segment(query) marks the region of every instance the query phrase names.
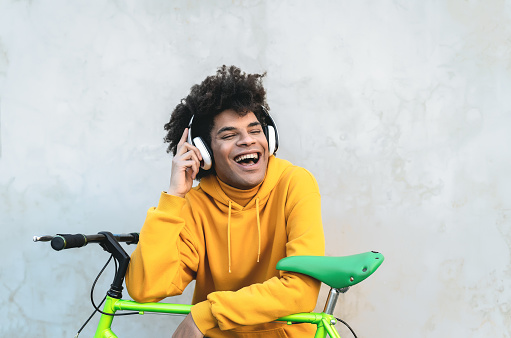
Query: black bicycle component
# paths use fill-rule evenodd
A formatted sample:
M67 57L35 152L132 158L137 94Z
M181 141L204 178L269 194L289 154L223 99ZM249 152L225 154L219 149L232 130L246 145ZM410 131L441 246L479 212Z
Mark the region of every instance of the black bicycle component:
M119 266L115 275L114 280L109 291L107 292L108 296L118 299L122 298L123 282L129 263L130 259L129 255L125 251L120 245L112 233L106 231L98 233L104 235L106 240L100 243L104 250L111 253L116 261L118 262Z
M131 244L138 244L139 240L139 233L129 233L129 235L133 236L133 239L130 241L126 241L126 244L130 245Z
M58 234L55 236L34 236L33 240L42 242L51 241L51 245L54 250L59 251L64 249L77 248L82 247L90 243L101 243L106 241L106 237L103 233L99 233L94 235L74 234ZM125 242L128 244L137 244L139 239L139 233L130 233L128 234L117 234L113 235L113 236L117 242Z
M335 317L338 321L342 323L350 330L354 337L355 338L357 338L357 336L354 331L348 324L348 323L344 321L339 318Z
M103 312L100 308L106 299L106 295L98 305L95 304L94 299L94 291L96 284L103 272L109 264L113 257L115 256L112 254L98 274L92 285L90 295L90 299L94 310L92 313L77 332L75 338L79 336L79 335L85 327L90 321L96 313L100 313L104 315L115 316L119 316L132 315L139 314L139 312L117 313L107 313ZM116 260L114 258L115 268L116 273L118 269Z
M58 251L65 249L82 247L90 243L99 243L104 250L112 254L114 258L119 265L110 289L107 293L110 297L118 299L122 298L123 282L129 263L130 259L129 255L124 250L118 242L125 242L128 244L137 244L139 239L139 233L119 234L113 235L112 233L104 231L94 235L72 234L58 234L54 237L50 236L42 236L40 237L34 236L33 241L47 241L51 240L51 245L53 249Z
M80 247L87 245L87 236L80 234L57 234L51 241L51 245L54 250L59 251L63 249L75 248Z
M95 304L94 299L94 291L96 284L103 272L109 264L112 259L115 256L112 254L104 266L98 274L92 285L91 290L90 296L91 302L95 310L91 316L91 318L94 314L94 313L98 312L104 315L112 316L122 316L139 314L139 312L114 313L106 313L101 310L100 307L106 299L106 295L103 299L102 302L98 305ZM115 270L117 274L118 268L117 262L114 258Z

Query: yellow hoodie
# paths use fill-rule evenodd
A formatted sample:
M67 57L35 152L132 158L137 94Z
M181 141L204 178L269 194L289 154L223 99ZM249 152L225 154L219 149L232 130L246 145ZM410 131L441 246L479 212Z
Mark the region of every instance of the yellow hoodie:
M276 264L282 257L298 255L324 255L324 238L321 217L320 195L316 181L309 172L286 161L270 156L266 177L261 185L249 191L238 190L224 184L212 175L205 178L183 198L162 193L158 206L150 209L140 235L140 241L132 255L126 278L127 289L133 299L140 302L159 301L166 297L180 294L192 279L197 279L192 304L192 316L199 329L209 337L313 337L315 327L308 324L287 325L273 320L292 313L312 311L315 306L320 285L319 281L301 274L275 270Z

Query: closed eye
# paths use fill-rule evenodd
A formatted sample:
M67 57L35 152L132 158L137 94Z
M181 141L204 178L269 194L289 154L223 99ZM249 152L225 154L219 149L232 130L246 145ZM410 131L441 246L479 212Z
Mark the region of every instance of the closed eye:
M232 139L235 135L236 134L228 134L223 136L222 135L221 139L226 140Z

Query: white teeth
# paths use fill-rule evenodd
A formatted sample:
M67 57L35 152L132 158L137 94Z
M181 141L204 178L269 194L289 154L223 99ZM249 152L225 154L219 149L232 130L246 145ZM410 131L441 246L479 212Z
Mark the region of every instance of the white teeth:
M244 160L249 159L253 159L257 160L259 156L258 155L257 153L252 153L254 154L248 154L239 156L234 160L238 163Z

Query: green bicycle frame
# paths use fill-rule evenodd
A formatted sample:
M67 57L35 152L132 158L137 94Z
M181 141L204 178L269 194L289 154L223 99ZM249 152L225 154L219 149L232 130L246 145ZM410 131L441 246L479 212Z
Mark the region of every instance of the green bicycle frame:
M326 332L332 338L342 338L333 326L337 323L335 316L324 313L297 313L299 314L294 314L280 318L278 321L286 321L290 324L295 323L308 323L317 325L317 330L314 338L322 338L326 337Z
M128 300L117 299L107 296L103 310L104 313L114 314L119 310L137 311L142 315L146 312L182 314L189 314L192 305L179 304L157 303L139 303ZM111 337L117 337L111 329L111 324L115 316L102 314L94 337L96 338Z
M189 313L192 305L161 303L139 303L129 300L117 299L107 296L104 306L103 312L110 314L115 314L118 310L138 311L141 316L146 312L181 314L185 315ZM333 326L337 321L333 316L325 313L299 313L283 317L276 320L287 322L290 326L294 323L308 323L317 325L317 330L314 338L326 338L327 333L332 338L342 338ZM94 337L97 338L117 338L117 335L111 330L111 326L114 316L102 314Z

